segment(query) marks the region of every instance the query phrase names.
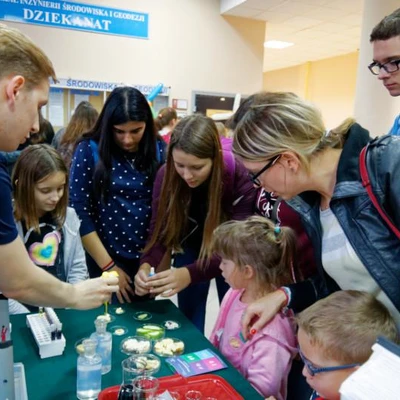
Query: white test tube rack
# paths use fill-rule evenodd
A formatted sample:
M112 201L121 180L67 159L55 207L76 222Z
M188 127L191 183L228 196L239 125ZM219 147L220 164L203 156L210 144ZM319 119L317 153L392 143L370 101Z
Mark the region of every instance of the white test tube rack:
M26 317L27 325L31 330L37 344L39 351L40 358L46 358L61 355L65 349L66 343L65 336L61 333L59 338L55 337L52 341L52 325L54 325L53 330L55 326L61 330L62 325L59 320L56 314L52 308L44 308L45 313L29 314Z

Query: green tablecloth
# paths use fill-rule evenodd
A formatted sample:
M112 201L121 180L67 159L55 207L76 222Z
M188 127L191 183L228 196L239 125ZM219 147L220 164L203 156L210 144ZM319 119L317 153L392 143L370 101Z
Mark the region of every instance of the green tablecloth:
M76 399L76 369L77 355L74 345L77 340L88 336L95 330L94 323L96 316L103 312L103 308L89 311L63 310L55 310L63 326L63 333L66 339L66 348L62 355L44 359L40 358L37 346L32 334L26 323L26 315L19 315L11 316L12 328L12 336L14 343L14 362L20 362L24 363L29 400ZM179 310L170 300L162 300L158 301L147 301L124 306L125 314L117 315L115 320L109 324L109 329L117 324L129 328L126 336L113 336L112 370L107 374L102 376L102 388L120 384L122 380L121 361L128 357L119 350L120 343L125 337L135 335L136 328L144 323L136 321L133 317L134 312L143 310L152 314L152 318L149 322L161 324L166 320L175 320L182 324L180 329L172 331L166 331L166 337L176 337L183 340L185 344L185 353L213 347L210 343ZM228 369L212 372L226 379L246 400L260 399L262 398L240 374L227 361ZM162 359L162 365L156 377L171 375L171 371ZM110 312L115 316L114 310L117 306L110 306Z

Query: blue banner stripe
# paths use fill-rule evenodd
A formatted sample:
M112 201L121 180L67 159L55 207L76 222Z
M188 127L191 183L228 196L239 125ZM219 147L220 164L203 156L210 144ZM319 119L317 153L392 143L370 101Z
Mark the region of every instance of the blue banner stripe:
M147 13L142 13L126 10L96 6L89 4L64 1L26 0L0 0L0 19L14 22L43 25L60 28L85 31L105 34L126 36L144 39L148 39L148 22L149 18Z

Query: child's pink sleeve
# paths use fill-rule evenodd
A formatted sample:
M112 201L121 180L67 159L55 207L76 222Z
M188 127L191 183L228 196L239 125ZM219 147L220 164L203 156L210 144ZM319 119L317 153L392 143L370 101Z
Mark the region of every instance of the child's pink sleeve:
M293 356L291 349L275 339L266 335L265 338L259 340L263 343L258 343L253 352L250 363L247 367L247 379L255 389L259 391L264 397L273 396L278 400L284 400L286 397L286 389L287 379L290 369Z

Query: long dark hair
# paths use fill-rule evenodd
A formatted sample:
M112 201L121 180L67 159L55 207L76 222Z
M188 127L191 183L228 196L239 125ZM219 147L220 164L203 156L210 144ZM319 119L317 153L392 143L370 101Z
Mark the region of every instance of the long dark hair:
M99 154L99 161L96 166L94 176L94 191L95 195L101 198L106 198L110 184L112 165L112 156L119 153L121 151L115 142L113 136L113 126L119 125L132 121L145 122L146 125L144 133L139 145L138 151L134 163L135 167L140 171L148 175L151 183L153 180L158 167L156 142L157 136L151 109L144 95L138 90L132 87L118 87L113 90L107 99L99 116L95 125L91 131L84 135L82 140L87 139L91 139L98 142Z
M166 247L175 251L181 251L180 238L186 228L188 216L188 209L191 199L192 191L177 172L173 158L173 150L178 149L202 159L209 158L213 161L208 192L208 209L204 227L203 238L199 258L204 261L211 256L212 250L211 244L213 230L223 221L223 214L221 202L222 194L222 183L224 171L224 164L218 132L213 119L200 115L192 115L182 119L173 130L168 150L165 174L161 190L156 222L153 233L146 246L144 252L148 251L157 241L161 241Z

